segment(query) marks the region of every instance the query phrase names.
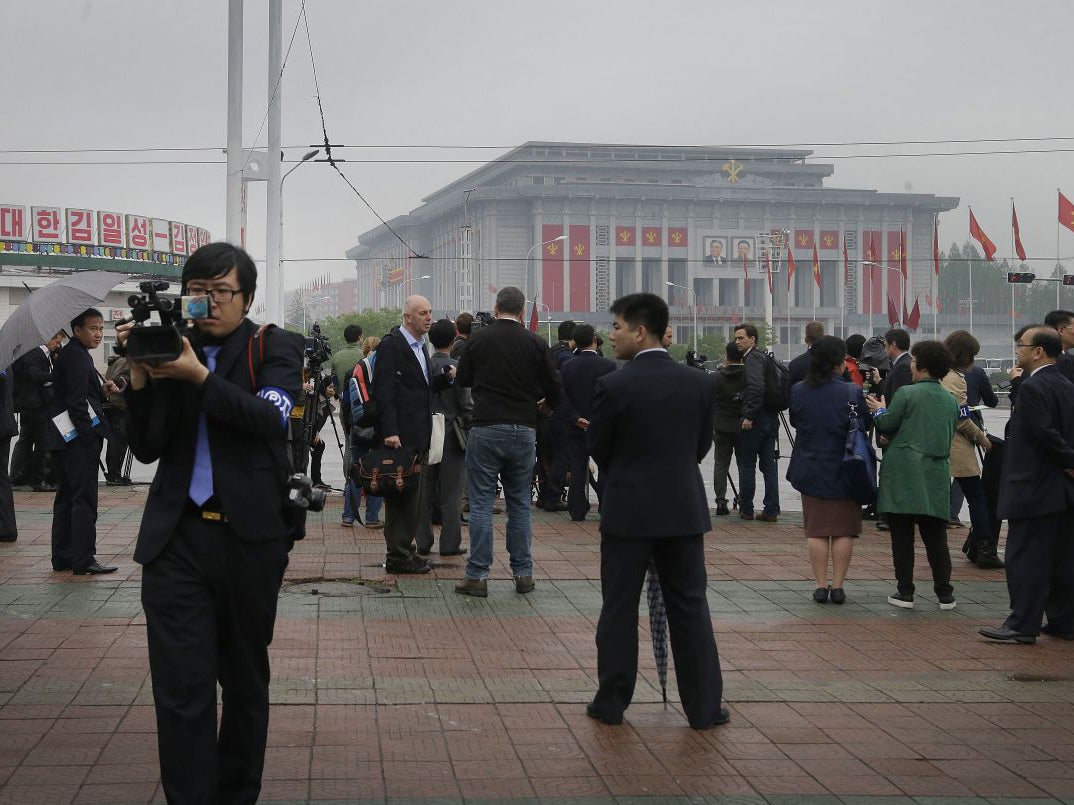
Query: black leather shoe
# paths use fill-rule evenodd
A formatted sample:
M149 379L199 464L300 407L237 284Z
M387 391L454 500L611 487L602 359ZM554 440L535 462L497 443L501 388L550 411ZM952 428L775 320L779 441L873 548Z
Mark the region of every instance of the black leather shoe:
M1065 632L1059 631L1050 624L1044 624L1041 628L1041 632L1052 637L1069 641L1074 641L1074 632L1069 631Z
M17 535L2 535L0 538L0 542L5 543L9 543L17 541Z
M697 730L703 730L727 724L730 720L730 715L729 710L725 707L721 707L715 720L709 724L696 726L691 725L691 728Z
M440 556L459 556L464 555L469 551L466 549L460 549L453 551L440 551Z
M43 483L32 486L32 490L36 492L53 492L57 491L57 487L55 485L48 483Z
M118 570L118 566L107 566L100 564L97 560L89 565L81 568L77 567L73 568L73 575L97 575L113 573Z
M725 504L717 504L715 514L719 516L726 516L730 514L729 507Z
M846 600L845 591L841 588L832 588L830 592L830 599L833 604L840 605L844 604Z
M544 508L548 512L563 512L568 511L568 507L566 504L559 502L554 503L546 504Z
M812 597L815 602L823 604L827 602L829 597L829 588L825 587L818 587L813 591Z
M419 559L410 562L396 563L386 563L385 568L387 573L392 574L425 574L430 572L432 568L425 562Z
M1036 636L1020 633L1006 627L999 627L997 628L983 628L979 630L979 634L993 640L1004 642L1023 644L1036 644Z
M623 720L623 714L613 715L600 713L591 703L586 706L586 715L591 718L603 724L614 726L622 725Z

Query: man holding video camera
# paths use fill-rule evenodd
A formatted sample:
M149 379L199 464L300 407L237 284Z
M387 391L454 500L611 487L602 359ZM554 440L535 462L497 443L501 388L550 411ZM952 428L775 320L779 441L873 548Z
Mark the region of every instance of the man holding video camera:
M157 726L162 783L168 802L255 802L260 791L268 726L269 647L273 634L277 599L293 536L287 512L287 427L290 411L302 388L302 339L279 329L261 330L246 318L254 297L257 271L247 252L224 242L199 247L184 263L181 293L211 300L207 318L199 319L181 340L178 358L146 364L139 361L139 329L133 323L116 327L120 343L128 348L131 375L126 394L130 447L140 462L160 462L148 494L134 558L143 565L141 600L145 612ZM217 681L224 692L221 720L217 730Z

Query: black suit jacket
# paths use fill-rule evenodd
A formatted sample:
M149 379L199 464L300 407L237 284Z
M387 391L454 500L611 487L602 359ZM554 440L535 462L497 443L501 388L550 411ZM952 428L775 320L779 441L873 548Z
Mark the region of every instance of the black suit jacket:
M134 557L138 563L148 564L162 551L174 531L187 504L192 476L200 413L206 413L213 474L215 503L227 518L230 530L243 540L255 542L286 538L289 530L284 518L288 467L286 421L302 387L302 338L277 328L265 333L263 362L256 378L257 388L251 382L248 345L258 326L246 319L222 344L214 371L202 386L177 380L150 381L146 387L136 392L129 385L124 394L128 404L127 430L132 451L141 463L159 462L145 506Z
M10 368L0 372L0 439L14 437L18 432L18 426L14 414L12 373ZM6 478L6 465L0 472Z
M398 326L381 340L377 349L373 379L373 396L380 410L380 420L376 430L380 440L390 436L398 436L403 447L429 450L432 430L433 394L451 385L450 379L442 373L427 381L419 359Z
M662 351L641 354L619 371L609 373L597 379L587 446L598 465L603 486L600 533L617 537L677 537L698 535L710 530L711 524L704 483L698 465L712 446L714 387L710 375L677 363Z
M51 387L46 385L52 381L52 365L50 359L41 348L36 348L16 360L9 374L13 376L15 410L19 412L41 409L48 409L52 401Z
M560 370L563 384L564 394L555 412L557 416L562 415L573 426L579 418L591 419L597 379L616 370L616 363L589 351L582 351L573 359L564 363Z
M880 395L883 396L889 407L893 397L901 386L913 384L913 379L910 367L910 353L903 353L892 365L880 386Z
M49 409L49 416L54 417L66 410L78 434L76 438L84 438L92 435L96 429L97 434L105 438L111 438L111 431L103 415L103 394L100 377L94 365L92 357L84 345L73 337L59 352L53 371L53 398ZM49 424L48 429L48 442L52 449L63 449L66 445L56 426ZM89 404L99 417L98 425L93 425Z
M789 383L792 388L797 383L805 380L811 365L812 354L810 346L804 353L791 360L788 365L789 375Z
M1074 467L1074 385L1054 366L1045 366L1021 384L1017 406L1013 409L1006 431L1005 455L1001 475L997 514L1002 519L1016 519L1038 517L1074 509L1074 480L1067 477L1061 470Z

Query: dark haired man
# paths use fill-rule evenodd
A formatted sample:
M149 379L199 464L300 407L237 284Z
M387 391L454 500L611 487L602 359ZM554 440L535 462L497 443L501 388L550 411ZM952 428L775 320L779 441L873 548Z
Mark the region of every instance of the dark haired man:
M104 331L103 315L91 307L71 321L72 339L60 350L53 373L53 397L50 415L56 423L56 416L65 416L62 427L58 423L51 431L55 470L59 482L53 509L52 536L52 566L55 571L72 570L77 575L113 573L117 567L103 565L96 560L96 528L98 497L98 464L103 439L110 438L111 432L103 415L103 395L101 383L90 352L101 344Z
M66 333L62 330L46 343L19 358L13 365L10 373L13 379L14 402L15 410L20 416L20 434L12 450L11 473L13 485L25 484L40 492L55 492L56 488L49 480L46 465L52 425L48 417L52 401L52 382L53 360L63 342Z
M788 366L789 374L789 382L792 387L798 382L805 380L811 364L811 354L813 345L825 335L823 323L816 321L812 321L805 324L804 335L804 341L807 350L789 362Z
M909 333L905 329L893 328L885 333L883 337L886 355L890 361L890 367L880 383L878 393L889 405L900 388L910 385L914 382L911 370L910 341ZM889 530L888 517L878 514L876 525L879 530ZM876 431L876 441L878 446L885 449L890 438ZM873 369L872 381L876 383L878 374L877 370Z
M730 514L726 494L732 455L737 455L737 446L742 433L742 409L746 378L742 355L733 341L727 343L725 350L725 360L714 376L714 472L713 481L717 515L725 516Z
M338 351L332 356L330 364L332 372L337 381L336 388L341 388L348 383L358 362L362 360L364 356L362 345L363 328L357 324L352 324L345 327L343 331L343 336L347 347Z
M531 487L535 458L535 429L539 401L554 410L560 403L561 385L545 340L522 326L525 299L521 289L506 286L496 294L495 321L472 335L458 367L458 383L473 390L473 425L467 441L466 462L470 507L469 524L470 554L464 578L454 588L458 594L487 597L487 581L493 559L493 505L499 476L507 508L506 543L516 592L523 595L533 590L531 545Z
M569 466L568 441L574 426L564 409L547 415L538 431L538 449L541 461L538 483L538 507L550 512L564 511L568 508L563 502L563 498ZM557 330L558 342L550 348L556 369L561 372L564 366L575 357L571 339L577 323L568 319L559 324Z
M1056 368L1069 380L1074 381L1074 339L1074 312L1063 310L1053 310L1046 315L1044 321L1045 326L1053 328L1057 333L1061 342L1061 351L1056 360Z
M637 627L640 594L650 563L656 563L666 607L675 669L683 710L692 729L704 729L728 722L730 713L722 706L722 678L707 600L703 534L712 528L699 464L711 446L713 427L713 387L710 377L674 362L660 343L668 322L668 305L656 295L643 293L618 298L610 309L615 318L610 337L616 357L630 363L597 379L588 442L604 482L600 524L602 608L597 627L598 690L585 712L592 718L611 725L619 724L632 700L637 674L638 650Z
M570 475L570 482L568 490L568 507L571 519L577 521L584 520L590 506L586 499L586 491L589 472L589 454L586 437L592 411L592 403L597 378L616 370L616 363L597 354L595 330L590 324L579 324L574 328L571 339L577 350L575 359L565 363L560 371L564 388L563 402L557 412L564 410L563 418L572 426L566 441ZM599 504L602 486L598 480L596 490Z
M141 463L159 462L145 506L134 557L143 566L141 599L145 614L157 725L162 785L169 802L255 802L260 790L268 728L269 646L272 640L278 595L294 534L287 518L287 425L293 402L302 391L302 338L277 328L261 332L246 317L254 298L258 271L246 251L226 243L211 243L196 250L184 263L182 294L210 297L210 317L197 321L177 360L147 366L131 361L127 398L130 447ZM124 345L133 325L117 327L118 340ZM223 691L221 719L217 729L217 682Z
M1074 640L1074 533L1070 524L1074 507L1074 411L1070 403L1074 387L1055 365L1062 348L1061 335L1049 327L1035 327L1024 332L1015 342L1017 364L1023 371L1024 379L1006 431L1006 456L1002 469L997 515L1009 521L1005 560L1011 612L1001 627L979 629L979 633L993 640L1026 644L1035 643L1040 632L1066 640Z
M758 331L754 325L746 323L735 327L734 340L745 364L746 386L743 397L741 426L742 432L736 450L740 479L740 515L742 519L776 522L780 511L778 491L778 469L774 446L778 435L778 413L765 410L764 402L766 362L769 358L757 348ZM756 486L756 470L759 463L764 482L763 513L754 516L754 497Z
M450 348L449 356L455 360L461 359L462 354L465 349L467 341L472 331L472 327L474 320L473 314L466 312L462 312L456 317L455 322L456 334Z

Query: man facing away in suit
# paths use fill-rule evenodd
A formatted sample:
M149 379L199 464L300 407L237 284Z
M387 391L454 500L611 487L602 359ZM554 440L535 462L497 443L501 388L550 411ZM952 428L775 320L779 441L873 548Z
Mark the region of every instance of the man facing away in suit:
M66 333L62 330L46 343L19 358L10 370L14 380L14 410L20 414L20 433L12 453L11 477L13 485L31 485L36 492L56 492L56 487L49 482L46 461L52 425L48 415L52 400L53 355L60 349Z
M273 635L278 595L295 531L287 513L289 459L286 430L294 400L302 393L302 338L277 328L262 331L245 317L255 297L257 269L246 251L226 243L210 243L196 250L183 265L182 294L210 297L210 317L196 321L176 360L149 365L130 361L130 381L124 393L128 404L128 435L134 456L143 463L158 462L139 531L134 557L143 566L141 598L145 615L163 789L169 803L254 803L260 791L269 719L269 646ZM132 324L117 326L117 340L125 346ZM222 688L222 712L217 729L217 682Z
M52 566L55 571L73 570L74 575L113 573L118 567L100 564L96 559L96 528L98 497L98 464L104 439L110 438L111 432L103 415L103 390L90 350L97 349L103 338L104 326L102 313L91 307L71 321L72 337L59 353L53 373L53 400L48 414L53 417L66 413L74 427L73 434L62 435L55 424L49 423L54 462L59 483L53 507L52 538Z
M812 321L806 323L804 330L804 341L807 350L789 362L788 367L790 388L798 382L805 380L811 366L813 345L824 336L824 327L822 322Z
M591 506L586 499L587 480L589 473L589 453L586 438L586 432L589 426L596 379L617 369L614 362L597 354L595 342L595 330L590 324L579 324L573 330L572 339L578 351L575 359L565 363L560 370L565 394L560 407L565 420L572 426L566 442L570 474L570 484L568 490L568 508L572 521L583 521ZM599 479L595 487L600 504L601 485Z
M0 536L0 542L13 542L17 540L17 526L11 482L8 473L8 461L11 439L19 431L14 417L13 386L10 368L0 371L0 462Z
M597 462L604 484L600 523L602 607L597 627L598 690L585 712L605 724L620 724L633 695L637 675L639 598L650 562L655 562L664 595L677 681L683 708L692 729L704 729L728 722L730 713L722 705L722 676L706 595L706 578L703 536L711 527L704 483L698 466L712 444L714 393L710 376L674 362L660 343L668 322L668 305L656 295L641 293L621 297L611 306L614 321L610 337L617 358L630 361L623 369L598 378L588 434L589 450Z
M378 347L373 379L373 395L381 411L377 431L385 447L396 449L403 447L417 450L423 465L427 459L432 433L433 394L453 384L456 368L448 365L434 377L430 372L429 356L426 350L426 336L432 325L432 307L428 299L414 294L404 301L403 322L382 339ZM386 571L395 574L425 574L432 568L416 553L415 538L418 532L422 489L428 482L426 472L420 472L417 486L403 494L385 497L385 513Z
M1015 343L1017 364L1023 371L1023 379L1007 428L997 515L1009 521L1005 560L1011 612L1001 627L979 629L981 635L999 641L1025 644L1035 643L1039 632L1074 641L1074 457L1074 386L1055 365L1062 349L1059 333L1049 327L1034 327L1022 333Z

